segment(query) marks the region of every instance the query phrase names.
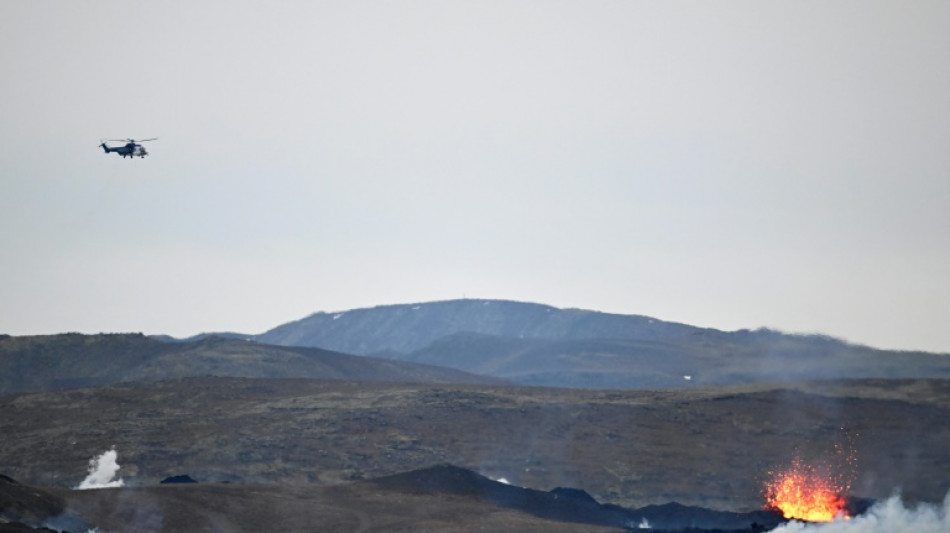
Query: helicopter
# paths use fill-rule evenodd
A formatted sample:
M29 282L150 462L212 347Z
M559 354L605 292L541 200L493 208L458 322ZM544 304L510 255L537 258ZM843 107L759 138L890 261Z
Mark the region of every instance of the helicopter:
M143 139L143 140L137 142L133 139L129 138L130 139L111 139L101 140L100 146L104 149L105 153L115 152L124 158L137 156L143 159L148 153L140 143L150 141L157 140L158 138ZM108 142L125 142L125 146L111 147L106 144Z

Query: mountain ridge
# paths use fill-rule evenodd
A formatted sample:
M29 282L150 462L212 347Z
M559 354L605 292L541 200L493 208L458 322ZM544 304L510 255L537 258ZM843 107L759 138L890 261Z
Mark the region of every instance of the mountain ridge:
M950 377L950 354L879 350L826 336L789 334L766 329L727 332L634 315L621 315L507 300L464 300L388 305L330 313L318 312L255 336L237 333L203 334L186 339L136 334L119 334L0 337L0 393L100 385L138 379L151 380L203 375L246 377L306 377L332 379L428 380L506 382L532 386L629 389L666 388L807 380ZM18 345L29 357L12 357ZM411 370L405 364L425 365ZM448 376L449 370L466 373ZM48 339L32 344L29 339Z
M422 303L389 305L329 313L321 311L274 328L253 338L270 344L308 346L454 368L531 385L588 388L649 388L810 379L950 377L950 355L921 352L881 350L822 335L789 334L767 329L724 331L665 321L641 315L622 315L579 309L561 309L547 305L513 301L464 299Z
M390 351L409 352L422 348L446 334L458 332L482 333L504 337L561 339L568 338L664 338L683 335L697 331L717 331L711 329L664 321L641 315L625 315L573 308L562 309L548 305L510 300L455 299L430 302L385 305L334 312L316 312L301 319L280 325L253 337L257 340L277 345L333 346L340 351L361 355ZM362 337L346 330L345 324L355 321L376 320L375 329L362 331ZM402 336L381 341L380 336L396 329Z

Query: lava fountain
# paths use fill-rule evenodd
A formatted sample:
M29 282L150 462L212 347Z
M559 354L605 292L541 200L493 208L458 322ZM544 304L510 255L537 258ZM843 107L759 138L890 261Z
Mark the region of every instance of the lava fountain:
M765 485L766 508L780 511L785 518L814 522L827 522L839 517L846 519L850 518L847 508L848 501L845 495L850 489L855 475L856 457L851 446L836 444L834 458L832 462L822 461L807 463L796 457L787 467L770 472L770 478Z
M828 522L839 516L848 518L846 507L847 501L842 494L847 488L837 487L831 478L821 472L819 468L805 464L796 459L789 468L773 473L773 477L766 485L766 507L781 511L785 518L802 520L812 522Z

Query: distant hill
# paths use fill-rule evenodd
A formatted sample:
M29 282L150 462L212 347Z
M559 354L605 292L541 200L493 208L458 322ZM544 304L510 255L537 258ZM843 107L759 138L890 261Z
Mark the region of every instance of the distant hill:
M338 380L437 383L499 383L500 380L477 376L458 370L415 363L349 355L315 348L270 346L247 340L211 336L194 341L168 342L138 334L109 334L87 335L71 333L45 336L0 337L0 394L95 386L134 381L151 381L200 376L267 378L305 378Z
M578 309L560 309L546 305L500 300L483 300L464 299L437 302L383 306L332 313L319 312L302 319L279 326L256 337L261 342L278 345L312 346L363 355L385 352L409 353L426 347L438 339L461 332L520 339L566 340L571 339L624 339L653 340L677 338L703 331L715 331L655 319L643 316L610 314Z
M567 387L622 388L668 387L809 379L950 377L950 355L888 351L850 344L824 335L792 335L764 329L729 332L674 323L637 315L622 315L575 309L560 309L546 305L498 300L454 300L438 302L383 306L332 313L321 312L277 327L254 338L267 344L314 347L449 367L507 379L523 384Z

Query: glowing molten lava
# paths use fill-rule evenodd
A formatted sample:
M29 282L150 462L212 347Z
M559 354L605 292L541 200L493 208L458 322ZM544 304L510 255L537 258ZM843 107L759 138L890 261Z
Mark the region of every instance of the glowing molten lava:
M766 507L781 511L785 518L803 520L813 522L823 522L830 521L840 516L848 519L846 507L847 501L841 494L850 487L840 485L831 475L824 474L814 467L795 460L789 468L773 474L773 478L767 483L765 493L767 503Z

